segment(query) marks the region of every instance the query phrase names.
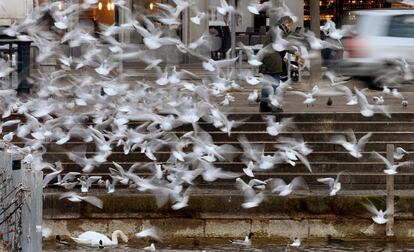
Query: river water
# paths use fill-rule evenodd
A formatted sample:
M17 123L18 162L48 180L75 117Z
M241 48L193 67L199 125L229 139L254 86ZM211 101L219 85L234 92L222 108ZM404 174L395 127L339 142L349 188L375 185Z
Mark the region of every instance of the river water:
M347 251L358 252L401 252L410 251L414 252L414 241L411 243L381 242L377 241L357 242L349 242L335 241L335 243L303 244L302 247L297 249L289 247L285 245L270 244L264 245L265 244L255 245L253 241L253 245L249 247L237 246L232 244L202 245L197 246L191 245L172 245L158 244L156 245L157 251L166 251L170 252L181 251L179 252L188 251L239 251L272 252L298 251L311 252L343 252ZM122 245L112 248L103 248L103 249L87 247L77 246L76 245L66 246L59 244L55 244L51 243L44 246L44 251L48 252L63 251L75 252L86 251L109 251L113 252L130 251L144 251L142 245L135 244Z

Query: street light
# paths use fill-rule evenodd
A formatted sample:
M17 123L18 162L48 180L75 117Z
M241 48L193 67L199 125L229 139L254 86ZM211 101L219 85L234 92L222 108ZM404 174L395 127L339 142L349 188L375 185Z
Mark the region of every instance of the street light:
M102 3L100 1L98 4L98 10L102 10Z

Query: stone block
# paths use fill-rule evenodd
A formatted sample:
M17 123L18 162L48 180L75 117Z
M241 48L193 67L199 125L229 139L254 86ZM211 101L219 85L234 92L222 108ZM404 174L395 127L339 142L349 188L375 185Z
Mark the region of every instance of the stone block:
M142 225L142 220L140 219L113 219L115 220L110 220L108 224L108 232L111 233L116 230L120 230L124 232L129 238L133 237L140 229Z
M43 225L42 223L43 228L50 228L52 231L52 236L54 237L50 237L47 239L55 239L56 234L57 235L64 236L71 236L71 234L67 227L68 223L68 221L66 220L49 220L45 219L47 220L43 220Z
M221 238L226 237L245 237L251 230L251 220L221 220L218 219L214 220L206 220L205 229L205 237L219 237Z
M171 218L166 219L151 219L143 221L141 226L138 231L154 226L154 227L158 228L161 234L165 238L171 238L169 237L181 238L185 237L192 238L197 238L204 237L204 220L198 219L191 219Z
M269 226L268 233L270 237L281 238L288 238L293 239L291 238L298 237L302 239L307 238L308 238L309 228L309 224L307 220L295 221L297 220L269 220Z
M80 220L76 220L72 222L71 220L70 224L68 221L68 230L70 231L71 235L76 237L77 236L81 233L85 232L86 231L94 231L105 234L106 235L110 235L108 231L108 226L109 220L103 220L105 219L100 220L94 219L96 220L82 219Z
M414 221L412 220L395 220L394 227L394 235L400 239L410 239L414 238Z
M257 237L264 238L269 236L269 221L267 220L252 220L251 231L252 232L254 233L254 237Z
M325 238L329 235L336 238L359 239L365 239L379 238L385 234L385 225L381 225L375 224L372 220L368 219L341 217L343 218L311 220L309 222L309 238Z

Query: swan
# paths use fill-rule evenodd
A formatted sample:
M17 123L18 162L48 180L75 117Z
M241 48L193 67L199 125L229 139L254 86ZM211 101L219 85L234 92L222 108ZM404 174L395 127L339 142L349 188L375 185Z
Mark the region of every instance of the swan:
M118 235L124 242L128 242L128 238L121 230L117 230L112 233L112 240L107 237L106 235L93 231L87 231L81 234L76 238L75 237L71 237L76 243L84 245L90 245L92 246L101 245L105 246L118 245ZM102 243L99 242L102 241Z

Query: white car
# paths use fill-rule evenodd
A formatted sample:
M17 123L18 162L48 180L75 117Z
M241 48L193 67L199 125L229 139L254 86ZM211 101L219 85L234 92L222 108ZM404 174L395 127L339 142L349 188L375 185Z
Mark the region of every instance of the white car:
M414 79L412 72L412 63L414 63L414 10L404 9L390 9L386 10L367 10L354 12L357 18L355 26L354 35L343 40L345 48L344 56L339 68L339 72L343 75L365 77L372 77L372 84L377 86L388 85L398 85Z

